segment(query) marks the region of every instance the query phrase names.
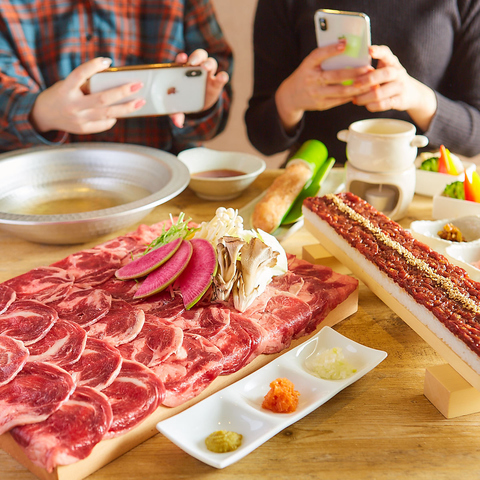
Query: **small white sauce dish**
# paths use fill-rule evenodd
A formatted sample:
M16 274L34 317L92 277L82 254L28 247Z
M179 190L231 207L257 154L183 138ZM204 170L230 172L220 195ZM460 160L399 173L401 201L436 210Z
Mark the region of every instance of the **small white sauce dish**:
M203 147L199 147L182 151L178 155L178 159L186 165L190 172L190 180L189 187L195 192L197 196L203 199L215 201L221 201L233 199L239 196L266 168L266 164L264 160L256 156L241 152L235 152L219 151ZM233 176L218 177L196 176L200 173L209 172L221 170L234 170L242 173L241 175Z
M428 153L424 152L415 160L416 172L416 178L415 193L426 196L432 197L438 194L440 195L448 184L458 181L464 181L464 172L456 176L442 173L421 170L420 166L424 160L434 157L439 157L440 153ZM476 170L476 166L474 163L461 161L458 157L453 154L450 155L457 165L462 165L464 170L471 171Z
M445 250L446 254L458 265L465 269L472 279L479 281L480 279L480 269L472 264L480 261L480 242L475 242L473 243L462 243L449 245Z
M447 247L454 245L459 245L480 244L480 215L470 215L456 218L445 218L438 220L431 221L423 220L415 221L410 224L410 230L413 236L418 240L426 244L435 250L441 253L445 253ZM461 243L443 239L437 233L442 230L445 225L451 223L459 229L466 241Z
M324 327L320 332L302 344L275 359L255 372L205 399L180 413L158 423L157 428L161 433L186 452L204 463L219 469L229 466L244 457L280 431L302 418L329 400L342 390L362 377L387 357L386 352L375 350L352 341L329 327ZM305 359L334 347L341 347L346 359L357 371L346 380L326 380L316 377L306 369ZM295 388L300 394L298 407L295 412L288 414L274 413L261 407L262 402L270 387L270 383L278 378L286 378L293 382ZM215 453L208 450L205 445L205 440L208 435L219 430L235 431L243 436L242 443L238 449L225 453Z

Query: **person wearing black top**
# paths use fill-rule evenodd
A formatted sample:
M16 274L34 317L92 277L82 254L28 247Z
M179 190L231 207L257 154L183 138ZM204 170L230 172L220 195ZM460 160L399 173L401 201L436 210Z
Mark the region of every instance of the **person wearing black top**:
M418 132L430 138L429 150L443 144L453 152L472 157L480 152L480 0L402 0L378 1L258 0L254 27L254 87L245 116L248 136L253 146L263 154L270 155L287 150L293 151L307 139L317 139L325 143L331 155L340 163L346 162L345 144L337 139L336 134L356 120L378 117L398 118L415 123ZM345 48L342 42L322 49L316 48L314 12L321 8L362 12L370 16L372 44L371 53L373 67L343 71L323 71L320 64L324 59L339 53ZM352 85L341 84L348 77L355 79Z

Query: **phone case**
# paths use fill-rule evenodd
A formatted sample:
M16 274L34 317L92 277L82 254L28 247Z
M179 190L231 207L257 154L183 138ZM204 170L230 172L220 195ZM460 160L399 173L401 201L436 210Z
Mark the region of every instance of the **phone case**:
M143 98L147 101L142 108L125 116L142 116L163 115L175 113L194 113L202 110L204 106L207 76L207 72L200 67L175 64L159 64L153 65L120 67L107 69L92 76L89 83L91 93L95 93L123 85L132 82L143 82L144 86L136 92L118 102L119 104L130 100Z
M347 42L345 51L339 55L325 60L322 64L323 69L328 70L357 67L368 65L372 62L369 54L370 38L370 21L368 16L359 12L351 12L321 9L316 11L314 17L317 45L320 47L336 43L342 38L346 38Z

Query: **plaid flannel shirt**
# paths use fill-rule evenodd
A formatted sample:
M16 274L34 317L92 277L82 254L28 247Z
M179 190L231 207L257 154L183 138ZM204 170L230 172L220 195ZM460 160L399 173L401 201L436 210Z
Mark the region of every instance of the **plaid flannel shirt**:
M50 132L46 137L35 130L29 120L29 114L39 93L56 82L63 79L78 65L99 56L112 58L114 66L173 62L179 52L191 53L198 48L204 49L218 61L219 69L232 73L233 60L231 51L216 20L211 0L13 0L0 2L0 151L33 146L85 141L118 142L147 145L175 153L187 148L200 145L202 141L212 138L225 128L231 101L231 89L228 83L216 105L203 114L187 115L184 128L176 128L167 116L120 119L112 129L97 134L75 135L62 132Z

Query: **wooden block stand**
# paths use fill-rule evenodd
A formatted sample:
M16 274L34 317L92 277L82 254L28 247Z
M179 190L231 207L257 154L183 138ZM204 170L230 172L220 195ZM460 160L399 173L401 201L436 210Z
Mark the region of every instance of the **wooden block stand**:
M319 240L320 244L304 246L302 257L310 262L330 266L340 262L344 265L343 273L350 271L367 285L374 293L442 356L448 363L443 365L426 368L424 384L424 394L433 405L447 418L451 418L480 412L480 376L441 340L400 303L394 298L377 282L370 277L337 245L321 233L310 222L306 221L305 225L312 234Z

